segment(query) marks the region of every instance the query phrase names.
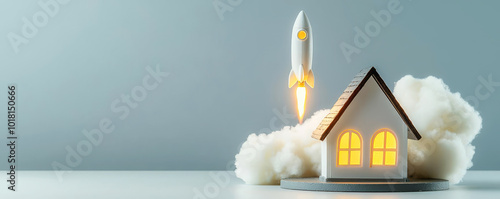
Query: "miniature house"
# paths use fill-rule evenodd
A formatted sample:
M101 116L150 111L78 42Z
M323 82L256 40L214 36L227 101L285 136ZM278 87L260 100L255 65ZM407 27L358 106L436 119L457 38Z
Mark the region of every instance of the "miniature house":
M321 157L322 163L320 180L325 181L407 181L407 139L419 140L421 137L405 112L375 69L371 67L363 70L354 78L334 105L330 112L322 121L313 133L312 137L321 141Z

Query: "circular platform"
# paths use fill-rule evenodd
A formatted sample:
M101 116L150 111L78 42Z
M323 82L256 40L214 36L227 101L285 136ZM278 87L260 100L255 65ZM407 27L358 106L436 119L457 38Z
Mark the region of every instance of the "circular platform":
M406 192L429 191L449 190L449 183L447 180L435 179L410 179L406 182L326 182L320 181L318 177L313 178L290 178L281 180L281 188L297 190L320 191L343 192Z

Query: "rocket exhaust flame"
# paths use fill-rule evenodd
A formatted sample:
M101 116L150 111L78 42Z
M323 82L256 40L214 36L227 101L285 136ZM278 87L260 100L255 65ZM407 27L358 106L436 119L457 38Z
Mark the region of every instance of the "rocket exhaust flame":
M298 111L298 115L299 123L302 123L305 110L306 94L306 90L305 86L298 86L296 90L297 104Z

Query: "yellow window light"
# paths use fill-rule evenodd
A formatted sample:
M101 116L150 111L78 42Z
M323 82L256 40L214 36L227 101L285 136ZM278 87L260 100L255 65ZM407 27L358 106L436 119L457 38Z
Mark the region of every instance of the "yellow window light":
M396 152L394 151L386 151L385 154L385 160L384 164L387 165L392 166L396 165Z
M361 135L357 131L350 129L344 131L340 134L338 138L337 153L337 166L357 166L361 165L362 155L362 139Z
M339 148L342 149L349 149L349 138L350 134L348 133L346 133L342 135L340 139L340 141Z
M349 151L339 151L339 160L338 164L341 165L348 165L349 153Z
M383 165L383 155L384 157L383 151L373 151L372 161L372 165Z
M396 149L396 139L394 135L395 134L389 133L387 133L386 146L387 149Z
M360 149L361 147L361 142L360 137L356 134L351 134L351 147L349 148L354 149Z
M388 129L380 129L372 136L371 151L371 159L370 166L396 166L397 160L397 141L396 136L392 130Z
M383 149L384 147L384 139L385 137L384 132L381 132L377 134L374 140L373 144L373 148L379 149Z
M353 150L352 152L351 150L350 159L350 165L360 165L361 159L361 152L358 150Z

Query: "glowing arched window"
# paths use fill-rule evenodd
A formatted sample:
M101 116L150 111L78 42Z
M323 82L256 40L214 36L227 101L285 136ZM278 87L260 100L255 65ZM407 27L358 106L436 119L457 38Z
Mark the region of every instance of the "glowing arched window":
M392 130L388 129L380 129L373 135L371 143L371 161L370 166L395 166L397 161L397 140L395 135Z
M360 166L361 164L362 139L361 135L357 131L350 129L344 131L340 134L338 138L337 151L337 166Z

